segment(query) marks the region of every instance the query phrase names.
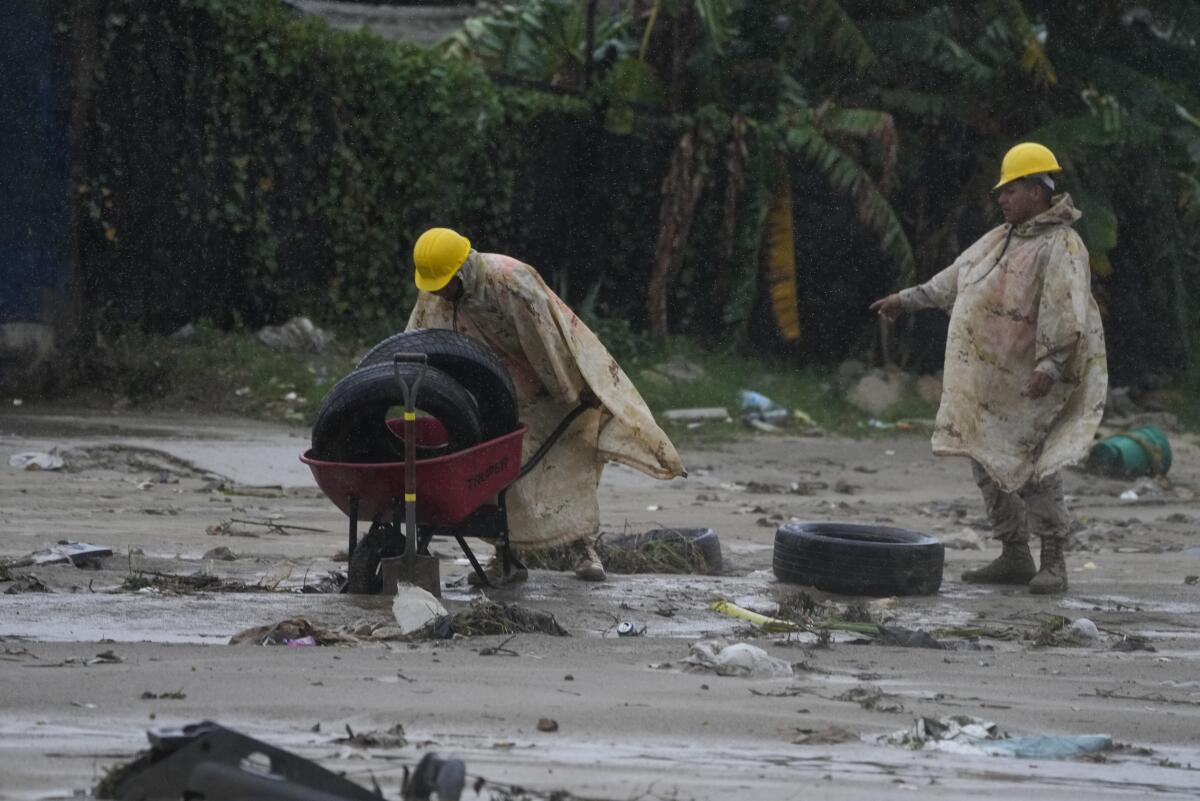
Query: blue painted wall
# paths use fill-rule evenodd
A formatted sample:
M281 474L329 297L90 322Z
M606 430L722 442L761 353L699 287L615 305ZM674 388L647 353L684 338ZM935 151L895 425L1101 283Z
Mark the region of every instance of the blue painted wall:
M55 36L56 18L47 0L4 0L0 24L0 324L12 322L56 323L53 317L69 292L73 274L73 208L70 177L69 102L69 76L59 38Z

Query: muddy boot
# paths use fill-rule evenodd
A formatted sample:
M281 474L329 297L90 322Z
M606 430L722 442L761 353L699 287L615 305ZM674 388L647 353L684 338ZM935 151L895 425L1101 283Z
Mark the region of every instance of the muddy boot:
M606 577L606 572L599 556L592 544L589 540L580 540L573 544L573 549L577 555L577 559L574 570L576 577L585 581L604 581Z
M1057 594L1064 593L1068 586L1067 572L1063 550L1063 540L1056 538L1043 538L1041 548L1041 566L1039 571L1029 584L1031 594Z
M510 564L509 572L505 573L502 568L502 561L498 555L494 555L484 567L484 572L492 586L499 587L528 580L528 570L518 562ZM472 586L482 586L483 583L477 573L473 571L467 575L468 584Z
M962 575L962 581L970 583L1009 584L1025 585L1029 583L1036 573L1036 567L1027 542L1002 542L1002 553L998 558L983 568L965 571Z

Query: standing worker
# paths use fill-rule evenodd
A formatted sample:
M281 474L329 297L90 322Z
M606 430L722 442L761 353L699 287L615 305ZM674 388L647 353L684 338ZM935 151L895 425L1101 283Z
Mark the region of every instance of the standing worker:
M660 480L686 476L680 457L629 379L592 331L554 294L532 267L507 256L475 252L466 238L448 228L432 228L421 235L414 246L415 284L421 291L407 327L454 329L486 343L499 357L513 377L521 421L529 427L523 443L523 461L529 458L571 410L581 403L594 407L580 416L531 473L514 484L507 494L511 544L520 554L558 546L569 546L575 558L575 575L582 580L603 581L607 575L592 543L599 529L598 484L605 461L618 461ZM518 566L503 576L499 559L493 558L486 571L491 582L501 584L527 579L527 570Z
M925 283L875 301L870 308L891 321L903 313L937 307L950 313L944 368L944 386L931 443L935 454L969 456L993 527L993 536L1002 542L1002 554L988 566L962 574L965 582L1028 585L1033 594L1065 593L1068 583L1063 549L1072 522L1065 505L1059 469L1086 456L1102 415L1108 385L1103 326L1091 290L1088 250L1070 225L1081 217L1068 194L1053 195L1054 181L1049 174L1062 171L1053 153L1041 144L1021 143L1007 151L994 193L1006 223L987 232L952 264ZM1036 569L1028 543L1030 533L1041 538L1041 569Z

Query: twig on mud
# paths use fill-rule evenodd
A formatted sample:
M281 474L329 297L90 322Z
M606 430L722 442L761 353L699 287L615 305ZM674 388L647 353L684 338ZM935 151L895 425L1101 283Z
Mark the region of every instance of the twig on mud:
M1152 693L1145 695L1137 695L1125 693L1121 693L1116 690L1104 690L1096 687L1092 693L1079 693L1080 697L1095 697L1128 700L1184 705L1200 706L1200 700L1192 699L1177 699L1169 698L1159 693Z
M272 529L278 529L282 533L284 529L291 529L301 531L320 533L330 533L325 529L280 523L276 521L259 521L234 518L230 518L229 523L238 523L248 525L254 525L266 527Z
M482 656L491 656L495 655L510 656L516 657L520 654L514 650L507 648L508 643L515 639L517 635L513 634L496 646L482 648L477 652Z

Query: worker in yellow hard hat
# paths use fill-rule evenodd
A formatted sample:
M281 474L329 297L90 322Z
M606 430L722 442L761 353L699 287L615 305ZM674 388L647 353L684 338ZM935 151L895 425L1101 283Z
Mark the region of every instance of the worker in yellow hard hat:
M902 313L937 307L950 313L941 401L932 440L935 454L969 457L1002 553L991 564L962 574L966 582L1028 585L1034 594L1063 593L1068 585L1063 549L1072 520L1065 504L1059 468L1086 457L1103 412L1107 388L1106 352L1101 319L1091 292L1088 251L1071 225L1081 217L1068 194L1054 194L1061 167L1049 148L1028 141L1012 147L1004 157L993 195L1005 221L982 236L949 266L924 283L877 300L869 307L890 321ZM1027 541L1033 534L1041 540L1040 569L1035 563Z
M599 528L598 483L605 462L619 461L660 480L686 475L678 454L629 379L593 333L544 282L533 267L504 255L476 252L467 238L448 228L433 228L421 234L414 247L415 283L421 291L407 328L451 328L481 340L496 353L513 377L521 421L529 427L523 443L523 460L527 460L571 410L581 403L594 407L578 418L535 468L507 491L511 545L521 554L557 547L567 548L578 579L600 581L607 576L593 543ZM487 569L489 580L498 585L525 579L528 573L519 564L503 574L501 560L493 559Z

